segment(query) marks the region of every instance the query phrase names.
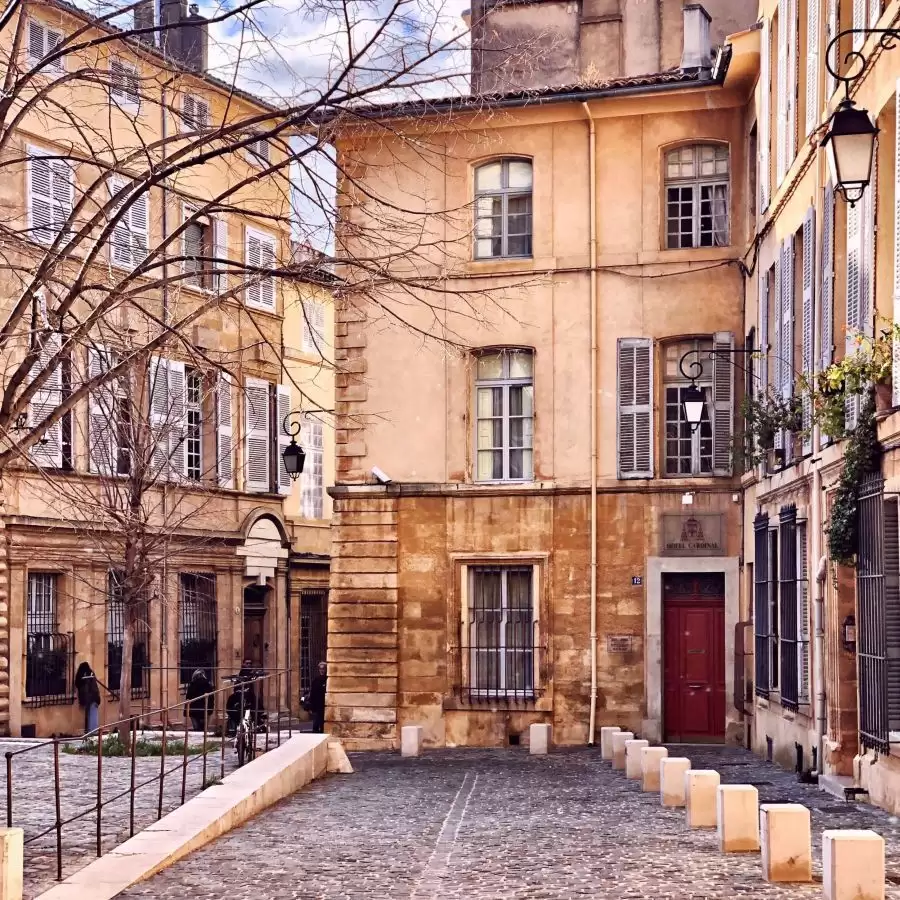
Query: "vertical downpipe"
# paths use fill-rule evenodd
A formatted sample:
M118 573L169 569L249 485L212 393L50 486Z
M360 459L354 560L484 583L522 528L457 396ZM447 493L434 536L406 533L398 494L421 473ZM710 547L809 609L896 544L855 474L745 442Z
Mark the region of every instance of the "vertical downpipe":
M589 133L589 235L590 261L590 657L591 679L590 714L588 744L592 746L595 742L598 685L597 680L597 565L597 487L598 465L597 430L598 411L597 406L597 267L596 186L596 134L595 123L587 103L582 103L583 108L588 119Z

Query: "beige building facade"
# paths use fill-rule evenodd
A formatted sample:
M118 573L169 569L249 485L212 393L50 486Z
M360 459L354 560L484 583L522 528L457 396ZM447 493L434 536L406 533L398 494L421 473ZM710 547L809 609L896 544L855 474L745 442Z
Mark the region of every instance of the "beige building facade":
M330 498L325 494L333 459L332 378L323 362L332 345L329 276L285 279L255 269L293 266L291 211L274 169L285 147L273 139L196 164L148 188L126 222L85 271L101 285L116 284L138 263L122 247L163 247L176 229L184 231L158 275L134 276L139 302L117 301L100 316L86 341L71 344L59 366L60 381L52 380L27 410L28 423L41 420L37 400L53 404L102 366L114 364L145 341L158 321L171 326L173 336L154 345L148 368L115 380L110 388L92 391L45 434L45 440L3 472L3 661L7 683L0 686L0 728L14 735L78 734L85 727L73 676L81 662L90 663L102 685L101 724L116 719L125 618L118 578L120 534L109 528L111 502L135 477L141 454L131 439L135 418L145 417L163 442L164 473L141 489L153 544L146 605L138 616L131 670L132 712L178 704L194 669L203 669L217 687L247 659L255 668L281 673L268 686L268 708L297 711L304 676L303 602L324 608L328 584ZM53 106L34 103L5 144L0 194L5 224L16 231L16 252L25 272L46 264L55 232L25 227L39 219L47 164L57 189L51 201L76 217L91 204L81 199L96 183L99 168L114 165L127 184L129 151L195 131L278 112L205 73L206 21L180 4L165 5L167 44L111 37L104 26L65 3L29 3L22 28L32 41L3 51L30 64L77 33L86 45L54 62ZM314 411L318 428L305 423L300 439L307 450L307 470L295 484L285 473L280 454L290 439L284 425ZM66 320L56 318L57 290L49 283L35 314L45 317L38 338L66 348ZM92 144L52 111L62 95L74 110L105 110ZM75 244L53 272L67 286L87 260ZM19 266L3 266L11 297L22 291ZM81 67L102 73L92 81L70 76ZM42 162L59 156L66 168Z
M744 741L743 684L732 663L741 606L741 490L730 447L744 383L729 351L743 341L743 281L739 260L749 238L746 106L758 63L753 39L732 47L729 66L714 65L707 14L691 6L677 16L686 47L653 49L654 66L635 77L621 67L591 86L562 87L550 76L527 101L515 93L474 104L384 111L391 127L376 134L354 129L338 141L339 156L373 196L395 207L419 210L427 231L440 236L443 255L429 250L431 270L445 278L439 316L443 340L423 340L433 310L404 303L408 327L389 327L382 307L345 298L336 311L336 363L348 373L336 386L337 451L329 628L328 726L352 748L396 747L403 724L424 725L426 744L499 746L526 742L530 723L551 723L559 744L592 742L601 723L630 726L651 739ZM703 362L696 382L713 410L696 433L683 418L692 362ZM553 4L522 4L521 14L538 20ZM623 3L625 21L641 5ZM691 63L661 73L670 61Z

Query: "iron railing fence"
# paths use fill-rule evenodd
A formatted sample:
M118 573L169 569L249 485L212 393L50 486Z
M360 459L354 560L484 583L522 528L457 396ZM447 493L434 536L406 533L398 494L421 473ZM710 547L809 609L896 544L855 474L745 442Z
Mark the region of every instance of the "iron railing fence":
M51 834L55 835L57 881L63 878L64 835L72 835L75 850L83 845L83 820L94 819L96 857L103 855L103 810L126 797L129 801L129 837L135 834L135 798L138 791L156 786L156 820L162 819L166 779L180 778L180 805L186 801L188 766L200 766L202 787L209 786L211 770L219 780L226 775L226 746L229 735L228 720L239 724L249 708L255 725L250 732L250 744L241 743L249 759L282 743L282 717L287 719L287 739L293 735L293 717L289 696L286 714L282 711L280 685L284 670L235 679L242 687L227 685L195 698L202 711L212 699L212 715L202 714L203 728L192 731L189 702L182 699L178 703L103 725L80 738L54 738L5 753L6 775L6 827L13 828L20 821L26 830L25 845L29 845ZM61 775L61 756L65 746L92 740L96 745L96 798L93 804L63 818L63 779ZM42 801L34 796L33 785L24 784L17 795L16 763L28 755L40 753L51 749L53 791L47 796L54 806L45 820L53 820L49 827L32 832L30 824L35 818L34 805ZM104 777L108 777L109 762L104 767L104 751L113 735L128 746L129 774L128 787L109 796L104 796ZM160 739L159 769L151 776L139 780L137 772L138 735L145 739L148 733ZM65 783L69 793L65 798L67 807L72 796L83 797L87 786L82 778L66 778ZM275 684L276 710L274 717L266 711L265 700L270 682ZM173 766L167 747L176 739L180 744L176 762ZM210 744L210 738L219 737L218 744ZM238 697L236 704L227 702L234 696ZM254 690L251 695L245 688L249 685Z

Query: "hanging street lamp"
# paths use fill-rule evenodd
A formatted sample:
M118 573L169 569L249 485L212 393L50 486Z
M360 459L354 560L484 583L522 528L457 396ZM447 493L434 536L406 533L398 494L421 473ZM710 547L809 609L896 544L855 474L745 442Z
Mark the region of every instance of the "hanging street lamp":
M283 449L282 457L285 469L292 481L296 481L303 471L305 462L306 454L303 448L295 441L302 429L302 423L299 421L289 422L291 413L287 415L283 423L284 433L291 433L291 442Z
M832 117L821 145L825 150L832 181L835 189L852 207L861 199L871 179L874 157L876 137L879 131L865 109L857 108L852 100L846 98L839 105Z

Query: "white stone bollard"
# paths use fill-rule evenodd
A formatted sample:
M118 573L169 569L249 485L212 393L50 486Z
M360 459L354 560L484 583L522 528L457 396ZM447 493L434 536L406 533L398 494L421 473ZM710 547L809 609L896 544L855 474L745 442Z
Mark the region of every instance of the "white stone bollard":
M619 726L604 726L600 728L601 738L601 758L604 760L612 760L613 754L613 749L612 738L614 734L620 732Z
M634 738L633 732L626 732L620 731L612 735L613 758L612 768L618 770L624 770L626 762L625 751L625 742Z
M404 757L416 757L420 755L423 738L423 728L420 726L409 725L401 727L401 755Z
M684 776L687 823L690 828L715 828L717 824L717 792L720 780L719 772L712 770L697 770L689 769Z
M760 808L760 831L764 880L771 882L810 882L812 878L811 869L811 838L809 809L799 804L762 804Z
M885 900L885 842L881 836L871 830L826 830L823 834L823 900Z
M666 747L648 747L641 749L642 791L649 792L660 791L660 763L669 755Z
M551 724L534 723L530 725L529 734L530 753L533 755L547 755L549 751L551 742Z
M690 759L679 757L671 757L662 760L660 764L660 793L661 805L668 807L684 807L686 802L685 793L685 773L691 768Z
M23 894L23 829L19 828L0 829L0 900L22 900Z
M632 739L625 742L626 760L626 777L637 780L642 779L641 757L641 753L643 749L649 746L649 741L640 739Z
M750 785L719 785L717 793L717 822L719 847L722 852L756 852L760 850L759 827L759 806L757 789Z

